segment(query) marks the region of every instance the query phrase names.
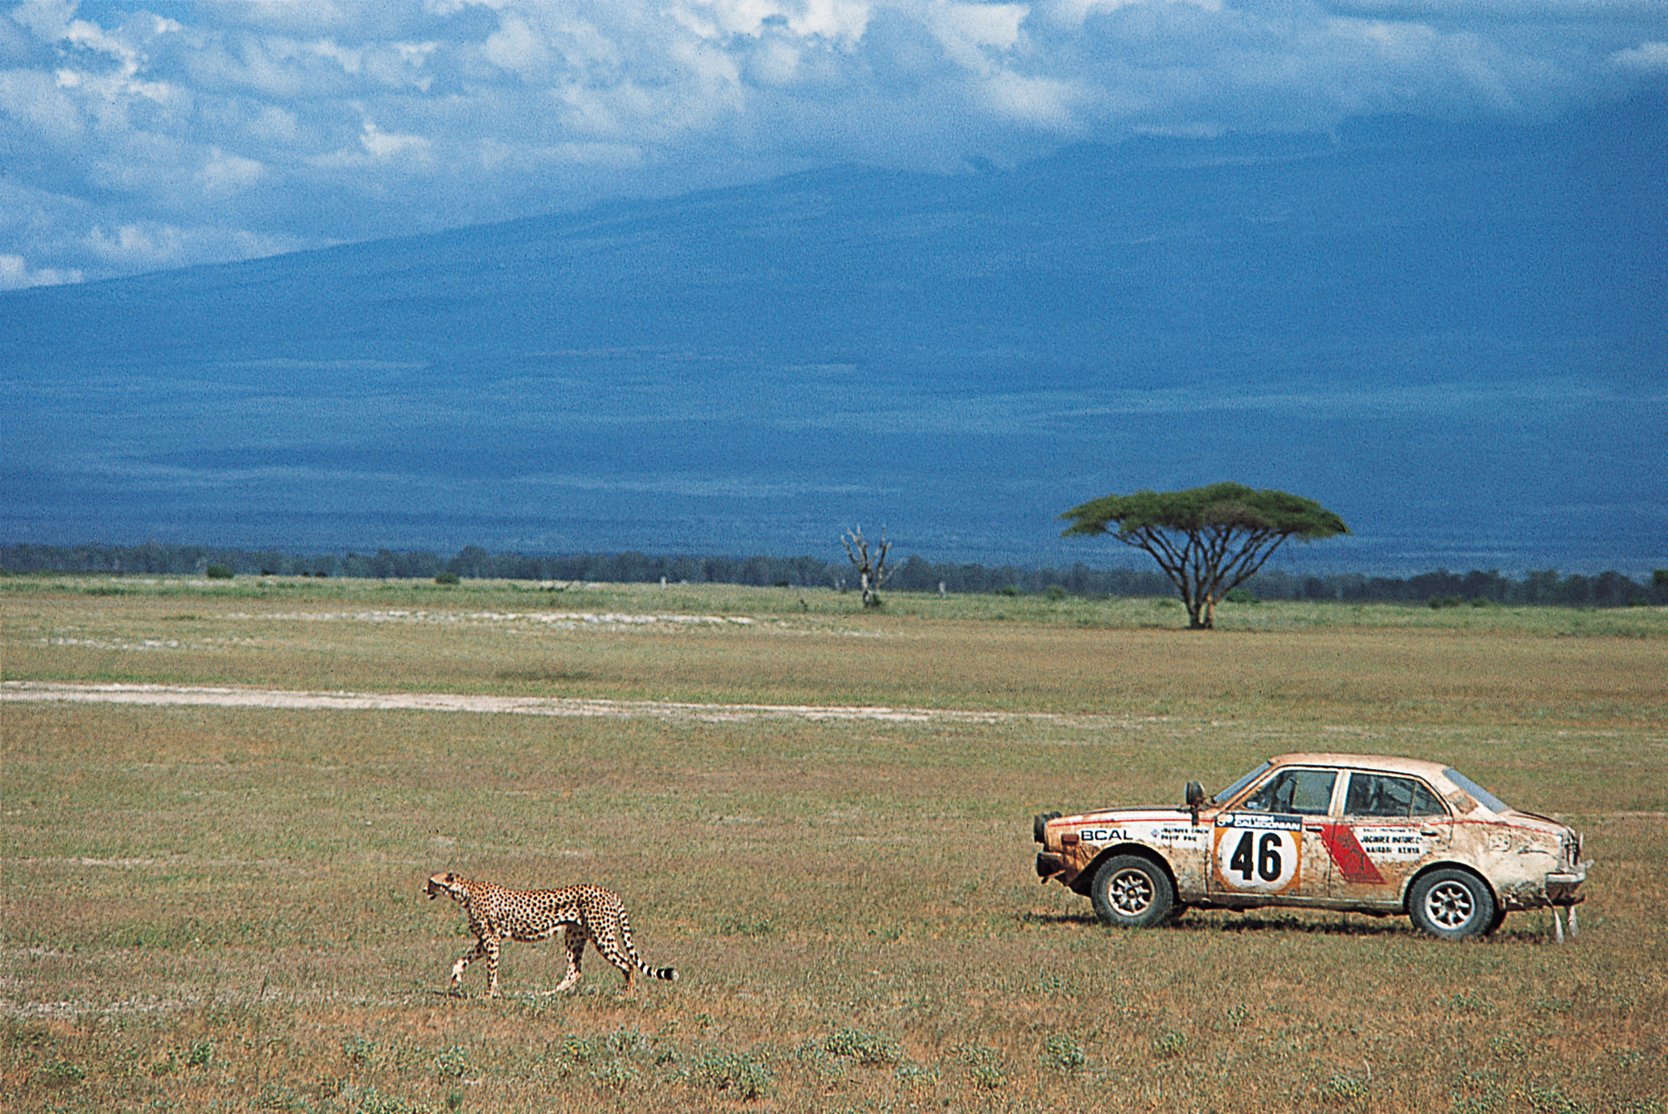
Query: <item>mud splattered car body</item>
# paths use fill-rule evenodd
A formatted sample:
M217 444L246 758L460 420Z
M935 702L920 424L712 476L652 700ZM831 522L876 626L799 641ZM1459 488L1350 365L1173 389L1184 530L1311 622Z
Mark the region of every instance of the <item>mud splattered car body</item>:
M1453 769L1431 762L1394 757L1302 753L1277 756L1208 800L1196 783L1188 784L1184 808L1109 809L1076 815L1042 814L1034 819L1037 874L1091 898L1102 921L1132 926L1161 923L1187 907L1247 908L1273 905L1410 916L1416 926L1436 936L1456 938L1492 933L1511 910L1572 907L1582 901L1586 870L1580 835L1561 822L1513 809Z

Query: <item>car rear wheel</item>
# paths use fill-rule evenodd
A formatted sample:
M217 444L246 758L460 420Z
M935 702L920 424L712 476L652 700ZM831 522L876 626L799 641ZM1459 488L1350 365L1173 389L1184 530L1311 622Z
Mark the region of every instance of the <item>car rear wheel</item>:
M1171 915L1174 904L1174 891L1168 877L1160 867L1141 856L1125 855L1110 858L1098 868L1091 883L1090 895L1096 914L1103 923L1125 927L1145 927L1162 923Z
M1413 924L1427 934L1446 939L1461 939L1485 935L1498 925L1496 904L1487 886L1475 875L1459 869L1440 869L1421 877L1409 893L1408 910Z

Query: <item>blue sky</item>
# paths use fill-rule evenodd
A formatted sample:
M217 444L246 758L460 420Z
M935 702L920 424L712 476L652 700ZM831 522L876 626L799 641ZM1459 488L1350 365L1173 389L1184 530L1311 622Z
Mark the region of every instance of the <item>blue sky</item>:
M1668 3L1658 0L1046 0L1018 3L905 0L222 0L137 3L0 0L0 289L88 280L571 209L608 198L670 194L844 162L951 171L981 159L1007 164L1077 141L1113 142L1133 134L1326 130L1351 117L1385 113L1530 122L1668 84Z

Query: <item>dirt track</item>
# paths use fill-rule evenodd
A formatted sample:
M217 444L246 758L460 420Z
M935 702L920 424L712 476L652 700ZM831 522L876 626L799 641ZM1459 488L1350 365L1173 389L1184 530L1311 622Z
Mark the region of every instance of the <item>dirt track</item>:
M325 710L399 710L562 717L647 718L683 721L732 722L771 718L787 718L820 721L866 721L912 723L990 723L1023 721L1078 725L1106 723L1101 717L1064 716L1055 714L861 706L821 706L616 700L560 697L523 697L434 693L383 693L317 692L221 687L132 684L83 684L48 682L0 682L0 702L59 702Z

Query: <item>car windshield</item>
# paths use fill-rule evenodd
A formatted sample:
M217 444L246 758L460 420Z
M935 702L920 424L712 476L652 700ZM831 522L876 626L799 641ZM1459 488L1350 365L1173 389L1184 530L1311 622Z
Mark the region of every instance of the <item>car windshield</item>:
M1247 773L1229 786L1216 794L1212 799L1212 803L1219 804L1224 803L1232 798L1266 770L1272 764L1266 761Z
M1464 775L1451 768L1447 768L1443 771L1447 778L1474 798L1485 807L1496 813L1509 811L1511 807Z

